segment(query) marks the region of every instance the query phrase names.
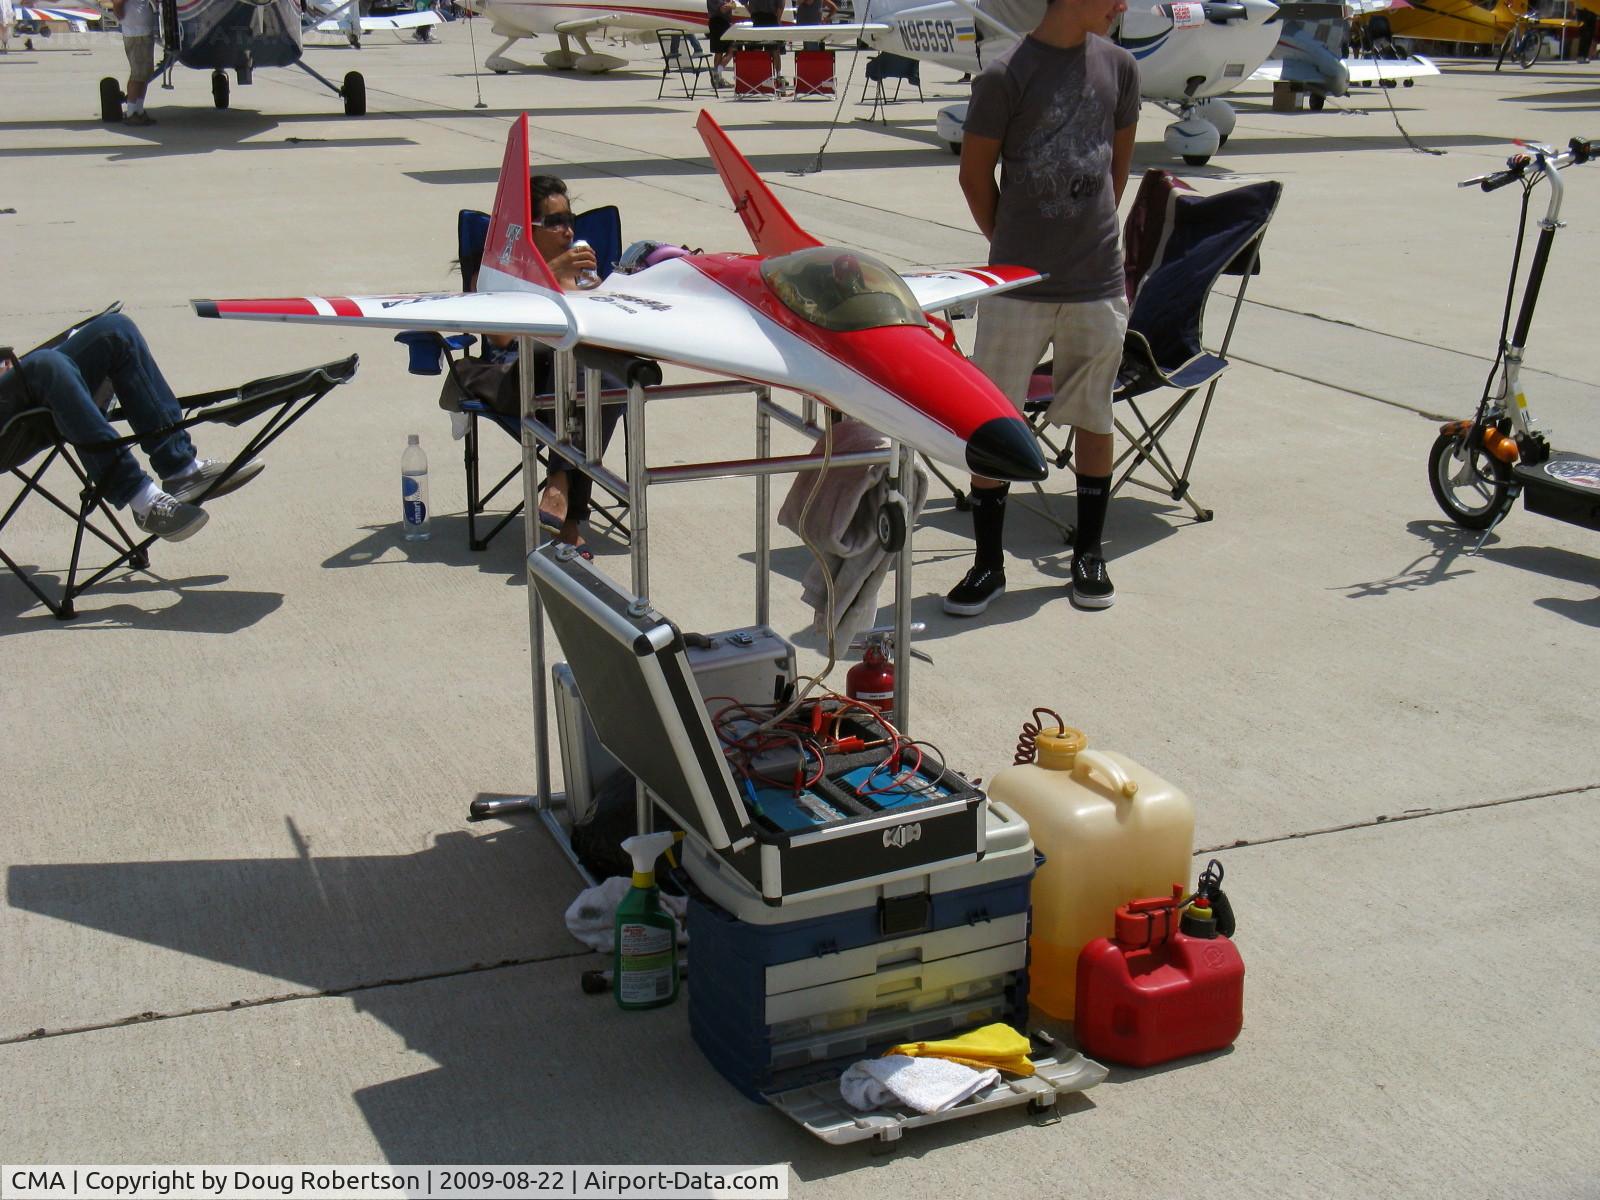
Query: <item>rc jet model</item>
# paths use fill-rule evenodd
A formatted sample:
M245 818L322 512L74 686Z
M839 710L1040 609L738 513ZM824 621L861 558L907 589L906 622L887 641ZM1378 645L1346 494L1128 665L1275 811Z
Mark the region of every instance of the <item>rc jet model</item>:
M1204 164L1234 129L1234 110L1218 96L1235 88L1267 59L1279 37L1273 0L1197 0L1129 8L1112 29L1111 40L1129 50L1139 63L1142 97L1171 112L1177 119L1165 132L1168 151L1194 165ZM862 0L855 8L860 20L830 25L759 28L741 22L727 31L726 40L765 43L777 41L855 43L970 73L981 69L1012 48L1023 34L1037 26L1044 14L1046 0L935 0ZM940 111L937 132L951 151L958 154L968 105L959 102Z
M1035 438L1010 401L958 351L947 324L932 314L1041 280L1032 269L1006 266L899 273L865 253L824 245L799 226L709 115L703 110L696 125L752 241L755 253L683 254L629 274L614 272L593 290L564 292L532 241L527 115L516 120L508 139L476 292L193 301L201 317L529 336L559 349L589 345L806 394L939 461L986 477L1015 481L1043 480L1048 469Z
M214 107L227 109L230 99L229 70L234 71L241 87L252 83L254 68L296 65L342 98L346 115L363 115L367 109L364 77L357 71L347 72L341 85L329 80L302 62L301 13L294 0L165 0L155 6L159 19L159 42L164 56L156 71L168 89L176 64L210 71ZM123 97L117 78L105 77L99 83L102 117L106 122L120 120Z

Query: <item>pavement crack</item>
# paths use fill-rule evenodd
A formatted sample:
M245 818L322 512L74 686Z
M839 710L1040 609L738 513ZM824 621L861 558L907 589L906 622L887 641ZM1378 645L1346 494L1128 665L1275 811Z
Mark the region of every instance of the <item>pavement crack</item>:
M262 1007L296 1001L338 997L381 989L487 973L504 969L587 957L591 952L585 949L566 953L505 959L492 963L476 963L469 966L406 976L366 981L322 989L311 989L243 999L167 1012L146 1011L111 1020L52 1029L43 1027L20 1034L0 1036L0 1046L37 1041L58 1037L101 1031L135 1025Z
M1579 794L1600 789L1600 783L1591 783L1546 791L1454 805L1404 810L1394 814L1381 814L1366 820L1254 839L1240 839L1194 850L1194 857L1236 849L1310 838L1430 817Z

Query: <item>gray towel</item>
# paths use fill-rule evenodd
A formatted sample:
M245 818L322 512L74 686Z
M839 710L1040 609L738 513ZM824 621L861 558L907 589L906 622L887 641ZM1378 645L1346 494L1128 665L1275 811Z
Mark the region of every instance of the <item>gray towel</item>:
M890 565L890 557L879 546L876 533L877 514L889 495L887 464L831 467L807 515L807 533L822 555L826 569L834 577L836 646L841 649L860 631L875 625L880 587ZM891 440L858 420L846 417L833 426L833 454L886 448ZM778 515L779 525L799 534L800 515L817 474L814 469L798 473ZM814 561L802 581L802 599L815 610L815 631L826 636L827 595L822 566ZM908 526L914 523L927 498L926 473L918 465L909 483L901 481L911 507ZM820 456L823 447L820 439L811 452Z

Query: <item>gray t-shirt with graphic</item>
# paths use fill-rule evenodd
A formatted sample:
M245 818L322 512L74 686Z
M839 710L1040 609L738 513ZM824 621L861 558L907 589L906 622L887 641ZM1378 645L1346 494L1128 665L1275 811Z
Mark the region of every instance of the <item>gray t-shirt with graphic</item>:
M965 131L1001 141L1000 194L989 261L993 265L1019 265L1046 272L1048 280L1010 294L1022 299L1055 302L1085 302L1123 295L1123 268L1111 167L1114 132L1137 123L1140 102L1138 67L1130 52L1092 33L1083 44L1070 48L1052 47L1030 36L975 77Z

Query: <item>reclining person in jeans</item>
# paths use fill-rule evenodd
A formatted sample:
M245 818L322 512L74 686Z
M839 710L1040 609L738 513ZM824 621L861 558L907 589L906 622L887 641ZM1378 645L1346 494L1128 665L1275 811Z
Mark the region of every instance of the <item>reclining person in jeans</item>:
M254 478L265 465L259 461L249 462L208 493L207 489L228 469L227 461L199 459L186 430L174 427L184 418L180 406L133 320L119 313L106 313L86 323L58 346L23 355L15 372L0 367L0 426L11 416L38 403L48 406L60 435L79 448L85 467L106 500L118 509L131 506L137 527L171 541L187 539L204 525L209 515L193 501L228 493ZM109 381L160 482L159 486L142 468L128 448L89 448L122 437L96 402L95 395Z

